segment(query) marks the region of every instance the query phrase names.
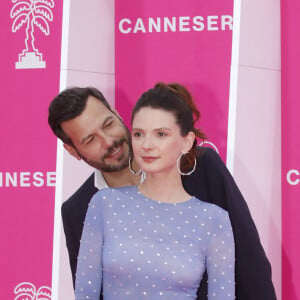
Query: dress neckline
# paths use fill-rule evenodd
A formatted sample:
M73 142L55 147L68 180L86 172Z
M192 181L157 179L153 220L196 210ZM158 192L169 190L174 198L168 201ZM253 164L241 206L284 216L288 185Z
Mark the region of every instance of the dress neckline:
M139 195L145 199L152 202L163 205L167 205L174 206L183 205L193 201L196 198L193 196L189 196L191 197L183 201L172 203L174 202L166 202L157 200L150 198L139 191L138 185L133 186L133 187L137 193Z

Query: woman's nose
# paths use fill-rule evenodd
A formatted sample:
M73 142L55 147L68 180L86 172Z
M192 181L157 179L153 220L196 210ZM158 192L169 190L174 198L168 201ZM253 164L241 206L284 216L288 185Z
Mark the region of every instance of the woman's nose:
M153 143L151 139L151 137L147 136L145 136L142 146L144 150L148 150L152 148L153 147Z

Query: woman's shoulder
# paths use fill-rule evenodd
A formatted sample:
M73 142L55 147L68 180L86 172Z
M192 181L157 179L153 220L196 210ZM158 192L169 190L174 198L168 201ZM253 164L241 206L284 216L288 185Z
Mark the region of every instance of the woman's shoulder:
M228 212L222 208L214 204L205 202L200 200L199 200L201 207L201 224L205 224L210 231L211 229L211 232L215 232L220 230L224 230L229 232L233 229L229 229L231 228L231 224Z
M129 187L115 188L104 188L96 192L92 198L89 204L89 207L98 208L96 209L102 210L106 207L109 208L119 206L120 206L122 202L123 204L128 202L130 198L133 194L133 187Z
M226 210L215 204L211 203L201 200L195 197L195 199L197 199L198 207L205 213L209 216L212 217L220 216L221 217L228 217L228 213Z
M100 190L95 194L93 198L106 200L107 199L119 199L119 197L125 197L123 196L134 194L135 190L136 190L135 186L123 186L125 187L109 188L104 188Z

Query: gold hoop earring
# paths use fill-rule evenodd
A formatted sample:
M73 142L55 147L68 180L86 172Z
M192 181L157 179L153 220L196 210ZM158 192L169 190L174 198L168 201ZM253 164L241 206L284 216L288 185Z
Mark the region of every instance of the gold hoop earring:
M139 176L141 174L142 170L141 168L137 173L132 167L131 162L131 156L129 159L129 169L131 173L137 176Z
M177 160L177 169L180 175L185 176L191 175L194 172L196 168L197 162L195 156L194 159L194 165L191 171L190 171L186 173L182 172L180 168L180 161L183 155L188 153L181 153Z

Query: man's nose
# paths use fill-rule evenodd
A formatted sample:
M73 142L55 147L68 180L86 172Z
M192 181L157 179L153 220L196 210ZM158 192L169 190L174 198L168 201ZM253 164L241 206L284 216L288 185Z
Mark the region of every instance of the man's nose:
M101 133L100 131L99 136L101 143L102 147L106 149L110 147L114 144L115 140L115 138L110 135L104 134L102 131Z

